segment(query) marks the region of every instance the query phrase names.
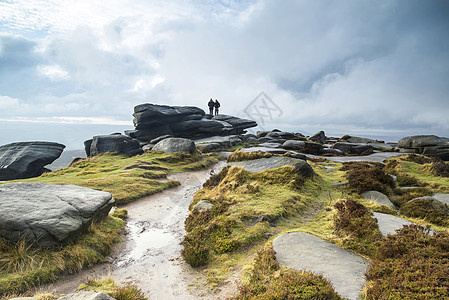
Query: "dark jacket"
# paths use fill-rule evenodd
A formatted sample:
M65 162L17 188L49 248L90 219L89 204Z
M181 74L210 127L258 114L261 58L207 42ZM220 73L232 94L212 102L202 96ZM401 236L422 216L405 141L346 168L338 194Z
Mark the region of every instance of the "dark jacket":
M219 108L220 106L220 102L219 104L218 100L215 100L214 106L215 108Z
M211 99L208 103L208 107L211 108L213 108L215 106L215 102Z

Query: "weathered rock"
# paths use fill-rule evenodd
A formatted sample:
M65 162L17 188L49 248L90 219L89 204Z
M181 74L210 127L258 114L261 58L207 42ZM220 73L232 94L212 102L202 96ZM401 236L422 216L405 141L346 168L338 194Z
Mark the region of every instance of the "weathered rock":
M74 293L58 298L58 300L114 300L114 298L113 298L107 294L102 292L84 291L81 291Z
M142 142L146 142L163 135L171 135L175 137L190 138L195 139L222 135L239 134L244 132L246 128L257 126L257 123L251 120L243 119L237 117L225 115L211 116L213 115L206 115L202 109L195 107L187 107L169 106L150 104L142 104L134 107L134 123L136 130L132 131L126 131L125 134Z
M105 217L115 202L110 193L90 189L72 185L55 185L43 183L20 182L0 185L0 229L0 236L17 243L22 237L29 243L41 247L50 247L65 243L74 239L82 233L86 231L93 219Z
M210 211L214 206L210 201L206 200L201 200L196 204L195 204L192 210L193 211L200 213L201 212Z
M203 153L213 151L219 149L223 149L231 147L242 143L242 139L239 136L235 135L230 135L232 136L218 136L196 140L195 143L198 149Z
M449 138L444 137L440 137L433 135L418 135L416 136L411 136L402 138L398 142L398 146L402 153L414 153L423 154L427 156L433 157L437 157L445 161L449 161Z
M276 253L276 259L282 265L299 271L306 270L311 271L317 274L321 274L331 282L337 292L343 297L349 299L361 299L360 293L365 283L364 275L369 265L368 260L358 255L346 250L340 248L313 235L301 232L295 232L284 234L274 239L273 244L273 248Z
M379 205L382 205L387 206L391 208L396 209L395 205L394 205L386 195L380 192L376 191L368 191L361 194L361 196L365 198L364 199L374 202Z
M398 147L403 148L420 148L434 146L449 146L449 138L434 136L436 135L416 135L418 136L413 136L405 137L399 140L398 143Z
M296 140L288 140L283 143L281 147L287 149L294 150L298 150L306 153L313 154L321 154L323 149L323 145L313 142L308 142Z
M160 136L154 139L150 140L150 142L148 143L152 144L156 144L161 141L167 138L171 138L175 136L169 135L163 135L161 136Z
M312 167L304 160L295 158L287 157L273 156L271 157L245 161L228 163L230 165L235 165L243 168L249 171L254 172L264 171L263 170L276 168L287 165L291 165L295 167L296 171L305 177L312 177L314 173Z
M197 149L193 140L182 138L167 138L157 143L157 144L151 149L156 151L156 150L165 152L170 153L182 151L188 152L192 154L197 152Z
M375 150L382 150L379 148L369 144L357 143L338 142L331 147L334 149L338 149L342 151L346 154L354 154L359 155L365 152L369 152Z
M344 141L350 143L379 143L383 141L372 140L374 139L360 137L345 135L338 141Z
M50 164L60 156L65 146L59 143L35 141L36 142L18 142L0 146L0 180L7 180L20 179L34 177L41 175L44 171L44 166Z
M294 150L300 150L305 149L306 142L302 141L294 140L288 140L283 143L282 148Z
M219 114L219 115L213 117L212 120L221 121L223 121L231 125L232 129L232 131L228 134L241 134L245 132L245 129L258 126L257 125L255 121L247 119L244 119L228 115Z
M184 120L190 116L195 115L199 115L204 116L205 112L201 109L196 107L184 106L171 106L151 104L147 103L148 104L142 104L134 107L134 123L136 130L151 128L155 126L178 122Z
M437 200L449 206L449 194L447 193L435 193L432 197Z
M323 154L341 155L344 155L344 152L338 149L328 148L323 148L322 151Z
M401 229L404 225L409 225L416 224L412 222L392 215L375 212L373 212L374 218L378 219L378 223L379 229L383 236L385 236L385 237L390 234L395 234L397 230Z
M268 137L276 139L282 139L286 140L289 139L293 139L296 137L295 134L289 132L285 132L273 131L266 134L266 137Z
M264 137L258 138L258 142L261 143L279 143L281 144L285 142L285 139L274 138L266 136Z
M90 145L89 151L86 150L86 155L90 156L94 156L99 154L108 152L115 153L124 153L130 155L135 155L142 154L143 152L138 141L131 138L127 136L119 134L113 134L109 135L94 136L91 141L89 140L84 142L86 149Z
M324 132L325 131L319 131L319 132L315 134L309 138L310 141L317 142L323 144L326 142L327 138Z

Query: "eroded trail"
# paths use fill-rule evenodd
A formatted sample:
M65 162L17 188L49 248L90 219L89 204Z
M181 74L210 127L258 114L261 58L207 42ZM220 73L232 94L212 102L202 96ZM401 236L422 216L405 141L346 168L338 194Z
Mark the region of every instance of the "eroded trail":
M149 196L123 207L128 210L128 217L124 241L114 251L110 259L110 263L101 264L96 267L68 277L46 288L56 294L73 292L77 287L89 277L100 277L109 274L119 284L130 283L136 284L148 296L152 299L199 299L201 291L195 284L199 274L184 262L181 256L181 243L185 234L184 227L184 222L189 212L188 208L192 200L193 195L212 174L223 168L224 162L220 162L211 168L199 171L182 173L171 175L169 179L180 181L181 185L154 195ZM209 298L207 294L200 297L204 299Z

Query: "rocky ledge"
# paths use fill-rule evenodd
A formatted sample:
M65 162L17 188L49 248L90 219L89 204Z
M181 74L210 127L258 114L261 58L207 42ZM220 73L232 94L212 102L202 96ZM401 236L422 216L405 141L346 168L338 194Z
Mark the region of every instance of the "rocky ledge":
M29 244L39 247L53 247L73 240L86 230L94 219L101 219L107 215L115 202L110 193L72 185L55 185L43 183L30 183L20 182L0 185L0 236L15 243L23 239Z
M59 143L37 141L33 142L18 142L0 146L0 181L29 178L41 175L45 170L44 166L50 164L60 156L65 146Z
M415 153L422 154L427 156L440 158L440 159L445 161L449 161L449 138L444 137L440 137L433 135L419 135L415 136L411 136L403 138L398 141L398 146L401 152L408 153Z

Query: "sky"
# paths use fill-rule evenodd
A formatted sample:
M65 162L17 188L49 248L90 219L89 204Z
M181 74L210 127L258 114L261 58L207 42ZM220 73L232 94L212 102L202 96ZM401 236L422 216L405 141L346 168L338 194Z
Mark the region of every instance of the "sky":
M322 129L329 135L371 136L394 140L408 135L431 134L449 137L449 0L281 0L108 0L0 0L0 145L16 141L47 140L63 143L70 149L83 149L83 141L93 136L133 129L132 116L134 106L144 103L172 105L193 105L206 109L209 98L221 101L221 113L254 119L260 125L253 131L277 129L312 134Z

